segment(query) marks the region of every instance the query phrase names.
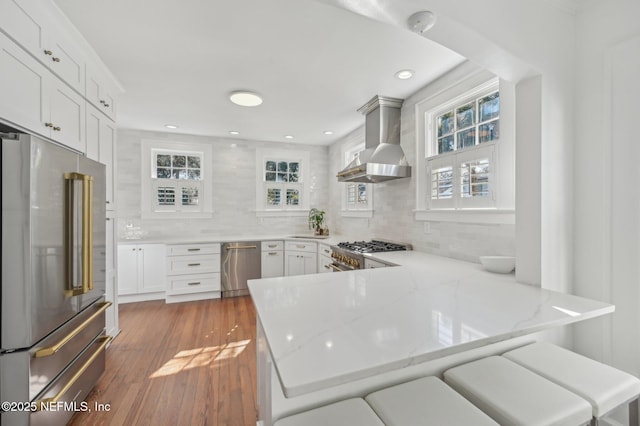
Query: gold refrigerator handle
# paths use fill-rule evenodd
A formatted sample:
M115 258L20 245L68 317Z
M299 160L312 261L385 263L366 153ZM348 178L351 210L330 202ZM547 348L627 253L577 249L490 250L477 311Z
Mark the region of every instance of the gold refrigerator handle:
M39 349L35 352L34 357L39 358L50 356L56 353L65 345L83 330L95 319L103 313L106 309L113 304L110 302L104 302L99 306L98 310L62 339L57 343L53 345Z
M54 397L41 399L36 402L36 410L39 411L51 404L56 404L82 375L102 352L103 352L108 344L113 338L112 336L104 336L97 339L99 340L100 346L83 365L59 391Z
M94 180L93 176L74 172L63 174L66 181L65 190L65 252L66 256L65 269L65 277L67 294L71 296L81 295L93 290L93 184ZM73 183L78 180L82 182L82 263L81 288L76 287L73 282L74 270L73 271L74 226L74 206L75 200L74 187Z

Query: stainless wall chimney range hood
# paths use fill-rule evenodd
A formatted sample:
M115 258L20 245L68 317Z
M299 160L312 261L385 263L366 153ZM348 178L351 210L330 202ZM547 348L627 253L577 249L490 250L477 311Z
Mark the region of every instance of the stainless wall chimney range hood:
M376 183L394 179L411 177L411 168L408 164L404 153L400 145L400 120L402 99L383 97L376 95L366 104L357 110L365 115L365 150L353 161L337 174L338 182L357 182Z

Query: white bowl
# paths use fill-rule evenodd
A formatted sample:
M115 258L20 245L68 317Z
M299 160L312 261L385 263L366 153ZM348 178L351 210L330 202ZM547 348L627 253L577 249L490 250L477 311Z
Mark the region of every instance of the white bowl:
M481 263L487 271L499 273L509 273L513 271L515 267L515 257L505 256L480 256L479 258Z

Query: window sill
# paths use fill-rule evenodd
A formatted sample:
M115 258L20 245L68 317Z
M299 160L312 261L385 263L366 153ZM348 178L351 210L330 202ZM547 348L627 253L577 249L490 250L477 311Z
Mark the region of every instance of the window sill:
M363 218L372 218L373 216L373 210L341 210L341 215L342 217Z
M415 219L417 221L451 222L464 223L487 224L515 224L515 210L511 209L479 209L457 210L449 210L443 209L441 210L414 210Z
M308 217L309 213L309 209L302 209L300 210L256 210L256 216L259 217Z
M141 219L212 219L214 211L202 212L191 212L169 211L165 211L153 212L143 211L141 215Z

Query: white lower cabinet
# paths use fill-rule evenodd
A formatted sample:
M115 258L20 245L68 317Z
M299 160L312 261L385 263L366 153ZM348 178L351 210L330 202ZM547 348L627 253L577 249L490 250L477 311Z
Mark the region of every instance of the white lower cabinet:
M166 252L167 256L166 269L167 278L166 299L167 303L209 299L220 297L221 292L220 269L220 243L206 243L204 244L180 244L168 245Z
M332 253L330 246L326 244L318 244L318 273L323 273L332 272L332 268L328 265L332 265L331 251Z
M261 244L262 248L261 263L261 278L267 278L284 276L284 241L262 241Z
M285 253L284 260L285 276L312 274L317 273L317 268L318 264L317 257L317 244L314 242L305 242L289 241L285 243Z
M118 271L117 275L118 285L118 303L123 303L164 298L166 277L165 270L166 249L164 244L119 244L117 261Z

